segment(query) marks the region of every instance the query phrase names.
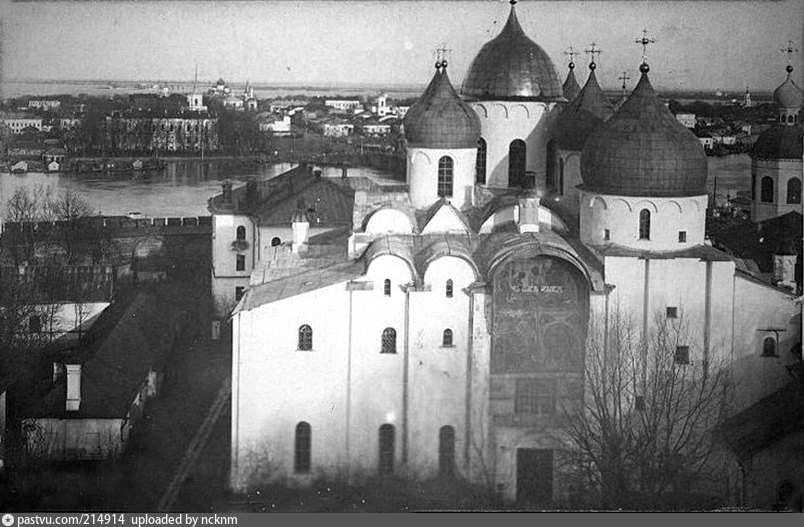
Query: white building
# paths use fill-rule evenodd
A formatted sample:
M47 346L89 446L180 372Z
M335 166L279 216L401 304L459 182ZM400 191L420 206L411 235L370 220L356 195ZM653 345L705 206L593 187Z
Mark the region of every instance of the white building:
M28 109L37 109L46 111L60 108L61 102L55 99L51 100L47 99L29 99L28 104Z
M696 115L693 113L677 113L676 118L681 124L690 129L694 129L696 125Z
M788 366L795 364L795 346L800 343L800 309L794 294L748 274L734 257L709 245L705 239L707 162L700 143L661 103L650 84L647 63L640 66L642 77L628 100L606 120L597 116L580 147L578 212L562 218L546 198L547 144L563 93L548 56L522 33L512 6L507 26L475 58L463 90L468 103L455 94L442 61L426 90L406 116L407 189L351 179L313 184L336 195L350 212L350 224L316 232L306 191L310 175L301 167L273 187L251 192L250 210L276 210L271 234L253 212L235 215L234 199L249 203L247 188L235 199L231 189L209 201L214 223L213 284L231 278L222 268L232 266L235 234L250 247L237 283L249 285L233 312L231 485L240 491L266 478L304 486L321 477L347 477L351 482L386 473L424 479L457 475L487 485L507 499L544 506L568 500L575 482L567 465L568 440L560 409L583 400L587 335L608 334L615 312L633 319L634 338L644 341L663 324L686 324L685 340L676 342L674 364L681 369L725 365L739 386L729 411L741 420L760 400L789 386ZM759 479L777 482L794 476L803 460L792 444L785 446ZM745 486L764 503L769 499L767 487L754 486L750 467L742 466ZM635 383L634 413L645 404L646 377ZM795 256L780 253L779 272L789 280ZM741 477L733 456L721 450L731 476ZM520 54L539 54L540 61L518 60ZM594 92L594 71L585 89ZM640 361L652 360L644 347Z
M354 125L347 122L342 122L334 121L332 122L325 122L323 125L323 135L329 137L343 137L351 135L354 129Z
M362 105L360 101L355 99L333 99L331 100L325 100L325 106L330 107L343 112L359 110L360 108L362 111Z
M0 124L8 126L12 133L17 134L21 133L25 129L31 127L41 132L43 122L42 118L37 117L25 114L6 114L0 116Z

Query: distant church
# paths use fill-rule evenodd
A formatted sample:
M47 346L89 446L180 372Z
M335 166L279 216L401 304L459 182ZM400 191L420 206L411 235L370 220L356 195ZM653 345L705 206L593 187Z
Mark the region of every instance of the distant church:
M800 351L800 308L794 291L752 277L734 257L712 247L705 238L707 160L699 141L670 114L651 86L648 63L642 61L640 82L616 112L596 81L594 55L584 87L561 82L549 55L523 32L512 4L505 28L476 55L458 96L449 79L447 61L439 57L432 80L403 120L407 146L407 184L366 177L328 178L304 165L267 181L227 187L208 203L213 216L213 289L223 305L237 302L233 314L231 485L241 490L261 476L302 486L321 476L361 479L380 474L422 478L456 475L490 485L506 499L546 505L566 500L573 490L561 458L567 447L559 407L583 396L585 343L596 320L607 327L613 311L631 314L643 336L661 319L683 319L689 326L688 341L678 343L679 361L691 367L726 359L739 388L731 413L738 416L789 383L788 368ZM778 451L763 447L734 455L762 461L761 475L745 480L757 502L773 502L778 481L794 477L804 462L801 448ZM755 156L757 192L761 192L766 170L777 188L790 188L789 178L764 154ZM796 255L779 255L780 271L789 284ZM799 110L787 104L783 112L797 122ZM801 174L800 127L797 157Z

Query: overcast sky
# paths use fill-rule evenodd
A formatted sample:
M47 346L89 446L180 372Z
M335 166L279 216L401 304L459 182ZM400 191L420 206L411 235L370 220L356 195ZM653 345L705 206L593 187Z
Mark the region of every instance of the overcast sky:
M497 33L508 17L509 3L498 0L474 1L194 1L106 1L10 2L1 0L4 22L3 66L5 79L72 79L191 80L197 62L201 80L214 80L221 76L231 82L330 84L334 83L425 84L433 72L434 49L444 43L451 49L449 75L458 85L480 47ZM645 26L657 42L648 51L653 83L664 88L742 90L749 84L753 90L773 90L784 78L785 56L780 50L790 40L801 50L804 25L804 0L758 1L537 1L523 0L515 7L525 32L548 52L563 79L566 73L566 47L586 48L594 40L604 51L599 60L598 77L606 88L620 85L617 77L627 69L634 85L642 49L634 41ZM794 54L795 80L801 85L801 53ZM581 83L586 78L586 55L578 59Z

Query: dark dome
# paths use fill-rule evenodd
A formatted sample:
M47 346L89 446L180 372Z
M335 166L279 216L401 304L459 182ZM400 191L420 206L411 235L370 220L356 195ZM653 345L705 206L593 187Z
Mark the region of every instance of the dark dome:
M432 148L476 148L480 135L480 121L474 110L461 100L450 83L445 67L437 70L432 80L418 100L409 109L403 121L406 139L409 146Z
M786 80L775 90L773 95L775 104L780 108L798 110L804 102L804 95L799 87L794 82L791 77L792 68L789 66Z
M597 82L595 72L593 68L585 85L576 98L569 103L562 111L557 120L554 137L557 147L568 150L582 150L584 143L589 135L596 127L610 118L614 113L614 109Z
M802 145L804 138L804 134L800 125L788 126L781 124L777 124L760 134L752 149L751 154L753 158L760 159L801 159L804 152Z
M640 81L628 99L610 119L593 130L584 145L581 157L581 169L583 188L596 192L616 195L662 197L706 195L707 160L699 140L686 127L682 126L657 97L648 79L647 66L643 65Z
M513 5L507 23L499 35L484 45L473 61L462 87L462 94L466 97L483 100L528 100L550 102L555 101L564 102L561 83L552 61L542 48L526 36L517 19Z
M563 94L566 99L571 102L577 97L581 89L575 77L574 72L574 66L571 62L569 71L562 87Z

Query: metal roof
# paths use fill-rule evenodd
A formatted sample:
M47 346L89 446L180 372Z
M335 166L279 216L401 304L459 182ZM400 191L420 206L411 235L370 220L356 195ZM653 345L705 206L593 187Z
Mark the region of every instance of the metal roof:
M574 64L570 63L569 71L565 80L562 86L563 95L567 100L571 102L577 97L580 92L581 88L576 79L574 72Z
M800 124L794 125L786 125L778 123L760 134L751 151L752 158L761 159L796 159L801 160L804 153L803 143L804 139L804 133Z
M804 95L800 89L791 78L792 67L788 66L788 72L785 80L774 92L773 96L775 104L780 108L799 110L804 102Z
M563 109L557 120L554 137L558 148L581 151L584 143L591 132L599 125L610 118L614 113L614 109L598 83L594 69L590 69L590 73L586 83L575 98Z

